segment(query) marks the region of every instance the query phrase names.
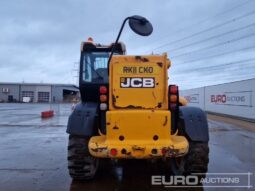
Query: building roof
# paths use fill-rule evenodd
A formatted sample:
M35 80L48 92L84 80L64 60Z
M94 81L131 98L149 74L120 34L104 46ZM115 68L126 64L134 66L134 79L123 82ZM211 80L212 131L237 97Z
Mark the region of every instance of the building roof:
M46 83L26 83L10 82L0 82L0 85L21 85L36 86L55 86L70 87L77 88L78 90L78 88L76 85L72 84L62 84Z

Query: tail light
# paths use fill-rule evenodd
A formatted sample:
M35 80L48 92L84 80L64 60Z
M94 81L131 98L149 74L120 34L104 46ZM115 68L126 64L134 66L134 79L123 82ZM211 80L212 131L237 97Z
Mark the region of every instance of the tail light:
M177 105L179 100L178 99L179 95L177 94L179 94L178 91L178 86L174 85L170 85L169 88L169 103L170 105L175 104Z
M175 111L177 107L177 104L173 103L170 103L170 108L168 108L172 111Z
M114 148L110 150L110 154L114 156L118 155L117 154L117 149L114 149Z
M178 92L178 86L174 85L170 85L169 88L170 95L171 94L177 94Z
M107 92L107 87L105 86L100 86L100 90L99 88L100 94L106 94Z
M174 85L169 85L169 109L171 112L171 118L172 116L171 124L172 122L171 127L171 132L172 134L175 133L178 127L179 111L179 95L178 86ZM162 152L164 152L163 149Z
M100 103L101 101L100 106L100 110L103 111L107 110L108 107L106 101L107 103L108 98L106 94L107 94L108 91L106 86L100 86L99 90L100 96Z
M106 102L107 100L107 95L100 95L100 101L102 102Z
M107 104L105 103L101 103L100 106L100 110L104 111L107 110Z
M166 155L167 151L167 149L166 148L162 148L161 153L163 154L161 155Z
M176 103L177 101L177 95L170 95L170 102L172 103Z
M169 85L169 108L171 111L175 111L178 106L178 101L179 103L178 97L179 99L178 90L178 86L174 85Z

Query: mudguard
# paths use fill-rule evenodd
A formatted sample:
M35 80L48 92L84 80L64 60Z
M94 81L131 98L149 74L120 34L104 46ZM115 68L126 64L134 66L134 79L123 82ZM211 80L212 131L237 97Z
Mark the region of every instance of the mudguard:
M202 109L195 107L184 106L180 106L179 110L180 112L180 119L181 125L184 129L185 133L191 141L201 141L205 142L209 141L209 135L207 118L205 113Z
M69 116L67 128L66 132L71 135L90 136L95 135L97 131L96 125L97 109L97 103L89 102L85 102L87 103L80 103L76 105L74 110L70 116Z

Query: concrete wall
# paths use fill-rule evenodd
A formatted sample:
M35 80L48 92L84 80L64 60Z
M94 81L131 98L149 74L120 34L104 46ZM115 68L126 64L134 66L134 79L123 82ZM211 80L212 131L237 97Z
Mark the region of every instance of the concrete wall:
M236 82L217 85L194 89L181 91L180 94L185 97L189 101L189 105L199 107L207 111L212 112L229 115L245 118L251 119L255 120L255 79L250 79L252 80L247 80ZM199 101L193 101L197 99Z

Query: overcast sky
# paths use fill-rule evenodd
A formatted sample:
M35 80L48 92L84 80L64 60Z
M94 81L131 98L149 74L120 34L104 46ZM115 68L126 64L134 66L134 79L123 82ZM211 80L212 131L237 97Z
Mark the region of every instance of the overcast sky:
M76 83L76 72L80 51L80 43L92 36L95 42L107 44L114 41L124 18L133 15L142 15L152 22L154 29L153 34L149 37L141 37L134 34L127 25L120 39L127 45L128 54L142 54L167 52L172 63L169 83L177 83L184 89L246 79L255 78L255 0L147 0L134 1L130 0L109 0L105 1L92 0L0 0L0 82L25 82Z

